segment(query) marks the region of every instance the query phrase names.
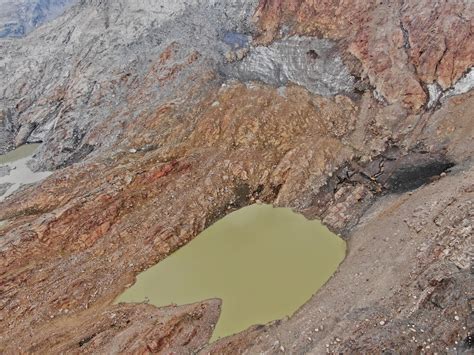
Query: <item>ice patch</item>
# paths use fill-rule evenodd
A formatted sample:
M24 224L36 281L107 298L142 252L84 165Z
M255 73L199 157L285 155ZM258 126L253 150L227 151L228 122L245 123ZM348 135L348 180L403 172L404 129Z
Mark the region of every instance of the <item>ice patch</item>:
M303 86L313 93L328 96L344 92L349 92L353 90L355 80L338 55L336 46L330 40L298 36L293 36L273 43L268 46L254 47L242 61L228 65L223 69L229 77L244 81L260 81L277 87L284 86L291 82Z
M432 83L434 84L429 84L427 85L429 96L429 101L427 105L428 110L429 109L435 106L438 102L442 94L442 90L440 86L436 83Z
M461 79L456 82L456 84L443 95L443 98L447 98L453 96L463 94L468 92L474 88L474 67L472 67L468 73L464 75Z

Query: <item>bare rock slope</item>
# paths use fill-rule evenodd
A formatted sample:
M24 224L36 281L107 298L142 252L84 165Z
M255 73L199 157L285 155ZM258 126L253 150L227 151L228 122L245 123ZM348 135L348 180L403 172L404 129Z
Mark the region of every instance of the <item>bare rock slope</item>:
M0 6L1 10L0 15L0 38L5 37L20 37L24 36L42 24L60 15L69 7L78 0L5 0L0 0Z
M329 1L283 0L172 1L84 0L58 18L21 39L0 39L0 150L27 142L43 142L34 167L57 170L41 184L26 187L0 204L0 349L4 353L31 352L252 353L429 352L471 352L473 320L471 258L473 215L474 92L472 86L474 8L471 1ZM161 309L146 305L112 305L114 299L133 282L137 274L167 257L220 217L257 200L297 210L309 218L318 218L348 241L348 256L332 279L293 316L208 344L220 307L218 300Z

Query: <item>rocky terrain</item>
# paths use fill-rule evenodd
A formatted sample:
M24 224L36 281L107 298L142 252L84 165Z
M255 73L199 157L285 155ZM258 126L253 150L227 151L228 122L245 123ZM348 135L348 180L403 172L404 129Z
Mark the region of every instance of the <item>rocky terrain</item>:
M472 158L474 147L474 73L473 3L468 0L341 1L281 0L172 1L83 0L61 16L22 38L0 40L0 150L4 152L25 142L44 142L32 167L56 171L40 184L26 187L0 203L0 351L4 353L33 352L242 353L344 353L348 352L469 353L472 349L473 309L472 246L474 174ZM209 345L208 340L219 313L220 301L160 309L147 305L113 305L113 301L145 269L159 262L223 215L258 200L295 209L311 219L318 218L348 241L348 256L332 279L292 317L252 328Z
M78 0L72 0L0 0L0 6L1 10L0 15L0 38L9 37L23 37L43 23L53 19L61 14Z

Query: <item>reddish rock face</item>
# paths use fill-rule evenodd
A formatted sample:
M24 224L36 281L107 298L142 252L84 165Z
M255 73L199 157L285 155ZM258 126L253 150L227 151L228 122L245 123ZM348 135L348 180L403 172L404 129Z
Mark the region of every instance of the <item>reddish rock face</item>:
M474 3L470 1L406 1L401 9L401 21L408 34L409 47L408 51L411 63L415 66L419 79L425 83L430 83L437 81L444 90L452 85L474 64L474 34L472 30L474 25Z
M279 28L284 25L290 25L293 33L316 35L338 40L346 51L357 58L362 64L361 76L368 76L371 82L389 103L401 102L404 106L417 111L426 103L427 96L422 86L436 81L445 89L459 79L474 62L474 36L472 30L473 25L474 5L469 1L396 1L380 2L360 1L262 0L255 18L263 32L258 41L268 43L276 36Z
M38 187L25 189L1 205L0 219L9 219L9 224L1 229L3 245L1 255L4 302L0 311L2 328L9 329L8 336L2 340L2 348L9 351L18 348L39 351L53 345L57 351L97 351L110 347L119 351L147 351L181 349L186 352L193 351L206 342L218 312L218 304L210 302L195 306L203 316L195 321L188 318L189 308L178 307L169 320L158 311L149 311L157 317L149 320L145 306L113 306L109 305L140 271L161 260L191 239L219 217L256 199L294 208L313 218L318 216L334 230L343 231L355 223L373 199L383 191L383 179L398 169L397 164L387 163L384 171L378 152L384 151L384 140L388 137L407 143L416 136L422 141L426 138L409 123L420 120L395 107L383 107L368 94L356 101L343 96L332 98L317 97L298 87L288 87L285 98L268 86L235 84L211 92L201 103L185 115L173 105L166 105L125 129L125 138L115 149L102 157L58 171ZM437 120L433 121L449 152L460 151L465 138L460 129L468 123L459 117L450 127ZM222 341L212 346L213 351L238 351L251 347L261 330ZM381 241L363 246L374 251L373 258L380 257ZM451 99L451 104L472 105L472 96ZM354 265L359 262L361 268L370 259L367 253L355 255ZM362 153L375 159L372 165L352 158ZM395 284L405 283L409 268L401 272ZM117 329L109 315L124 314ZM355 279L344 286L363 292ZM131 152L129 148L141 145L148 147L146 151ZM58 328L66 329L51 339L51 331ZM377 224L368 235L375 235L383 226ZM266 341L259 343L259 349L273 346ZM30 338L28 330L33 324L36 336ZM461 160L470 155L468 147L464 154L458 154ZM347 277L354 269L350 267L340 277ZM366 287L378 288L377 279ZM443 149L435 145L432 153ZM184 124L172 124L178 119ZM387 254L386 261L395 257Z
M306 352L381 352L390 348L412 353L424 342L441 351L467 338L469 307L467 295L472 294L467 258L472 235L473 124L474 92L442 99L432 109L426 110L425 84L435 81L447 88L472 65L472 4L467 1L440 2L429 12L431 1L356 1L262 0L255 16L262 31L256 42L269 43L283 26L290 26L292 33L321 36L336 40L340 53L355 75L367 77L384 100L375 98L371 88L325 98L292 84L282 90L259 83L223 82L204 56L172 42L150 61L141 76L117 73L126 103L86 133L91 147L113 131L117 138L92 157L57 171L39 186L28 186L0 204L0 220L7 220L0 230L0 352L83 352L192 353L200 351L213 353ZM331 281L290 319L258 327L205 347L219 312L219 301L211 300L194 305L157 309L149 305L113 305L113 300L146 268L164 259L221 216L257 200L297 210L310 218L317 218L349 240L349 255ZM102 88L90 98L91 113L109 103L101 99L110 89ZM156 103L157 87L170 88L176 95ZM406 332L414 323L417 327L417 343ZM304 60L318 60L311 51ZM404 193L406 179L413 190ZM9 116L0 111L0 124ZM75 100L67 108L75 113ZM185 80L174 80L185 72ZM452 173L445 168L457 164ZM57 90L58 100L65 95Z
M25 345L29 349L45 346L45 338L39 337L28 340L25 331L33 323L41 335L59 322L71 325L92 311L99 314L113 312L109 304L140 271L162 259L191 239L218 217L250 202L252 197L274 202L277 192L280 203L287 204L302 198L301 193L348 157L350 149L345 148L338 138L351 132L357 109L353 101L345 97L330 99L311 96L306 90L296 87L288 89L287 98L280 96L275 89L257 85L251 89L239 84L211 92L206 99L184 116L171 105L165 105L126 128L123 141L105 157L59 171L38 188L26 190L2 205L0 219L10 218L11 223L1 230L4 246L1 253L1 262L5 304L1 311L3 325L12 330L3 347ZM296 167L312 162L310 179ZM216 315L215 305L211 305L212 315L204 316L209 327ZM130 147L148 147L146 151L130 152ZM73 335L88 336L86 326ZM198 331L197 338L202 339L209 333ZM170 349L178 344L171 339ZM185 124L175 124L177 117ZM153 330L161 335L165 330ZM20 290L14 285L23 284ZM194 349L189 343L186 349Z

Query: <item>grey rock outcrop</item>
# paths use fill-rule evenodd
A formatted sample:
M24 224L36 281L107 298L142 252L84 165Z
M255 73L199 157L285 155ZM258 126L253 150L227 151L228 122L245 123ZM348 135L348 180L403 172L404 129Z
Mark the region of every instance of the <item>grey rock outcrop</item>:
M116 1L82 1L63 15L38 29L25 38L0 40L0 104L4 111L9 113L9 129L0 124L0 138L3 146L19 145L28 142L45 142L38 154L40 164L37 168L51 169L67 165L83 158L99 147L107 148L118 139L123 125L139 116L142 111L155 107L166 98L174 97L177 87L191 83L189 77L192 73L215 69L223 60L223 54L229 46L224 42L224 34L229 31L249 32L253 29L249 21L258 1L230 0L224 2L216 1L129 1ZM171 72L173 65L182 65L193 52L197 59L177 74L167 78L167 72L158 73L158 80L146 83L147 77L155 68L160 54L174 42L180 45L180 50L175 52L167 70ZM147 100L135 105L133 113L128 111L130 100L135 100L139 96ZM103 122L108 122L101 127L100 138L96 131ZM159 81L169 79L166 86Z
M42 24L62 14L67 9L79 0L0 0L0 38L5 37L23 37Z

